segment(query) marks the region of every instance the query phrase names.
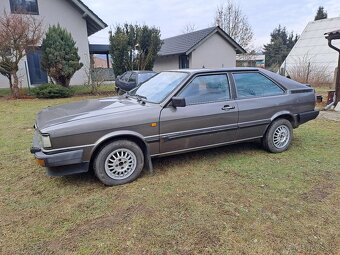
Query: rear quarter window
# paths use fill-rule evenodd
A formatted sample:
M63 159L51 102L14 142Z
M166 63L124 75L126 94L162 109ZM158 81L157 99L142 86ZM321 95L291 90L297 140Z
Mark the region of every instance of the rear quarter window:
M263 75L256 72L250 73L233 73L233 77L234 79L238 98L260 97L280 95L284 94L284 90L275 83Z

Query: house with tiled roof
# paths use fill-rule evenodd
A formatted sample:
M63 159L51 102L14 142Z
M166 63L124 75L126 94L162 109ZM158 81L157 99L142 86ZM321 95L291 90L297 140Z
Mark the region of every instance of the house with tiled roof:
M90 51L88 37L93 34L107 27L107 24L100 18L80 0L0 0L0 16L5 12L20 15L30 14L42 19L45 32L49 26L60 24L60 26L66 29L72 36L75 41L78 48L78 53L80 57L80 61L84 64L83 68L76 72L71 81L71 85L78 85L82 84L87 80L86 69L90 67ZM29 53L20 63L19 74L20 83L22 86L43 84L48 81L47 73L42 70L40 64L41 52L38 44L35 51ZM0 75L0 87L9 87L7 78Z
M216 27L212 27L189 33L165 39L159 52L154 65L154 71L160 71L173 69L196 68L211 68L236 67L236 54L245 53L246 51L226 33L218 26Z

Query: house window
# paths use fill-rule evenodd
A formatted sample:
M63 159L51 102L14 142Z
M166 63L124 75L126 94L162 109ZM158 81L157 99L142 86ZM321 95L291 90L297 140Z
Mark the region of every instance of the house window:
M189 57L186 55L180 55L179 58L179 69L185 69L189 68Z
M37 0L10 0L10 4L11 10L12 13L21 14L31 14L38 15L39 13Z

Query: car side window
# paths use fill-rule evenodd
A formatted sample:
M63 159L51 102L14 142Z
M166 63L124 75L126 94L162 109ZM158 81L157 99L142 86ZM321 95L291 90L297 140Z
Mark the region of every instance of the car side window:
M280 95L285 93L279 86L269 79L263 75L259 73L254 72L252 73L234 73L233 75L235 82L237 93L237 97L240 98L258 97L269 96Z
M136 82L137 74L136 73L132 73L128 81L129 82Z
M189 105L200 104L220 101L224 101L230 99L229 85L227 75L225 74L218 74L212 75L199 76L195 78L182 90L178 96L186 98L186 104Z

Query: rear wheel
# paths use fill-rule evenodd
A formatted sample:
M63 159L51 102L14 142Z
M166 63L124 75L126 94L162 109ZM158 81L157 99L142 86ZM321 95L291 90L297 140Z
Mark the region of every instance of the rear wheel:
M293 129L291 124L289 120L283 119L278 119L273 122L268 129L263 139L263 145L265 149L271 152L275 153L279 153L284 151L288 149L291 143L293 136Z
M104 146L99 152L96 157L94 161L94 171L97 177L100 181L106 185L110 186L123 184L134 181L140 174L143 168L144 162L144 158L143 153L139 146L131 141L125 140L118 140Z

